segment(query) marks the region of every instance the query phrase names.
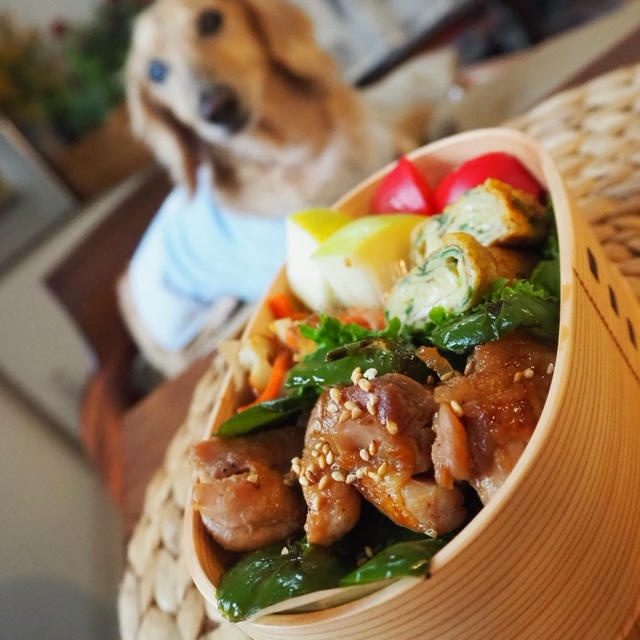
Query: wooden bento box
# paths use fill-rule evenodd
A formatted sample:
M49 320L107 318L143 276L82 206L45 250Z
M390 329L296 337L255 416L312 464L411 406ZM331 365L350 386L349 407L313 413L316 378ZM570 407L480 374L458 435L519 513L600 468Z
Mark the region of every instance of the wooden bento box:
M549 190L554 204L559 235L562 286L560 331L556 365L546 405L530 442L500 492L455 538L432 558L430 578L401 578L353 601L314 611L272 613L239 624L253 639L290 639L408 640L418 638L484 639L543 638L605 639L624 636L640 612L640 308L623 278L608 262L593 234L570 198L552 159L530 138L510 129L486 129L458 135L418 149L407 156L435 181L464 160L491 151L504 151L516 155ZM222 573L218 551L191 507L187 506L185 521L187 559L196 585L206 599L215 605L215 587ZM335 208L358 214L367 213L371 194L389 166L369 178L335 204ZM236 408L236 391L229 373L203 437L209 437ZM271 320L266 304L261 305L246 329L246 334L264 328ZM286 279L281 272L269 293L286 288Z

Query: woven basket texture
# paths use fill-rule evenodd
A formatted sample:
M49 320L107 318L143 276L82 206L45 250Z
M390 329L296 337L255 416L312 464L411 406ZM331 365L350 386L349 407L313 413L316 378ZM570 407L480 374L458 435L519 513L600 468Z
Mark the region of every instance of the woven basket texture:
M640 64L614 71L546 100L531 111L506 124L535 137L552 155L585 216L592 225L610 260L617 265L635 295L640 299ZM191 472L188 459L190 447L200 439L208 416L212 409L225 367L223 359L217 355L195 390L188 415L169 446L162 466L156 473L147 489L143 512L127 547L127 561L118 597L118 610L122 640L241 640L248 637L232 625L220 625L214 621L217 617L192 583L181 551L182 521ZM640 627L637 623L627 640L640 639Z

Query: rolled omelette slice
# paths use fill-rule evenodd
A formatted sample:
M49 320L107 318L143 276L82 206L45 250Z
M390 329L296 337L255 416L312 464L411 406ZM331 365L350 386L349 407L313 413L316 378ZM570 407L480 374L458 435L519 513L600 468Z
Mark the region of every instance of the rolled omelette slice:
M443 239L447 234L461 232L471 234L483 246L510 246L536 243L545 237L547 229L544 206L532 195L514 188L499 180L490 178L480 185L466 192L454 202L445 208L441 214L429 217L415 229L412 238L411 260L413 265L422 265L431 253L443 245Z
M460 312L470 309L481 301L497 277L509 279L528 276L535 261L532 256L496 247L485 248L472 235L465 233L451 233L444 237L442 246L432 252L424 263L411 269L408 274L397 282L390 293L386 308L389 318L398 317L404 325L420 326L429 320L429 312L438 305L451 312Z

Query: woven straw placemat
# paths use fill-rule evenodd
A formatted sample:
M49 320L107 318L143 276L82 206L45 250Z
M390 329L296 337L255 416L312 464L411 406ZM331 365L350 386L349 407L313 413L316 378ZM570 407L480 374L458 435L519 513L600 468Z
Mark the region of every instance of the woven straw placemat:
M507 124L535 137L551 152L584 214L592 224L610 259L617 264L636 296L640 299L640 64L611 72L577 88L566 91L547 100L525 115ZM148 486L142 515L127 548L127 563L119 592L118 609L122 640L240 640L247 637L231 625L218 626L209 614L207 605L191 581L181 550L183 508L191 475L188 459L189 448L201 438L207 418L212 408L224 369L223 359L218 356L195 390L188 416L170 444L163 464ZM640 637L640 628L635 628L631 637Z

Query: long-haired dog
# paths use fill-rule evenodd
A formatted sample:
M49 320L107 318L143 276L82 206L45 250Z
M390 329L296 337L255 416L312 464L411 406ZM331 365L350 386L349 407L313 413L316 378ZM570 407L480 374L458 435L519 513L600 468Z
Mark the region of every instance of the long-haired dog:
M197 166L208 163L213 169L215 199L229 210L279 217L304 207L326 205L395 156L419 144L428 104L424 99L432 91L428 78L412 72L387 84L387 91L372 91L366 96L344 83L333 61L315 42L310 21L302 11L284 0L158 0L138 17L126 70L128 100L134 132L151 147L157 158L168 168L175 182L195 188Z

